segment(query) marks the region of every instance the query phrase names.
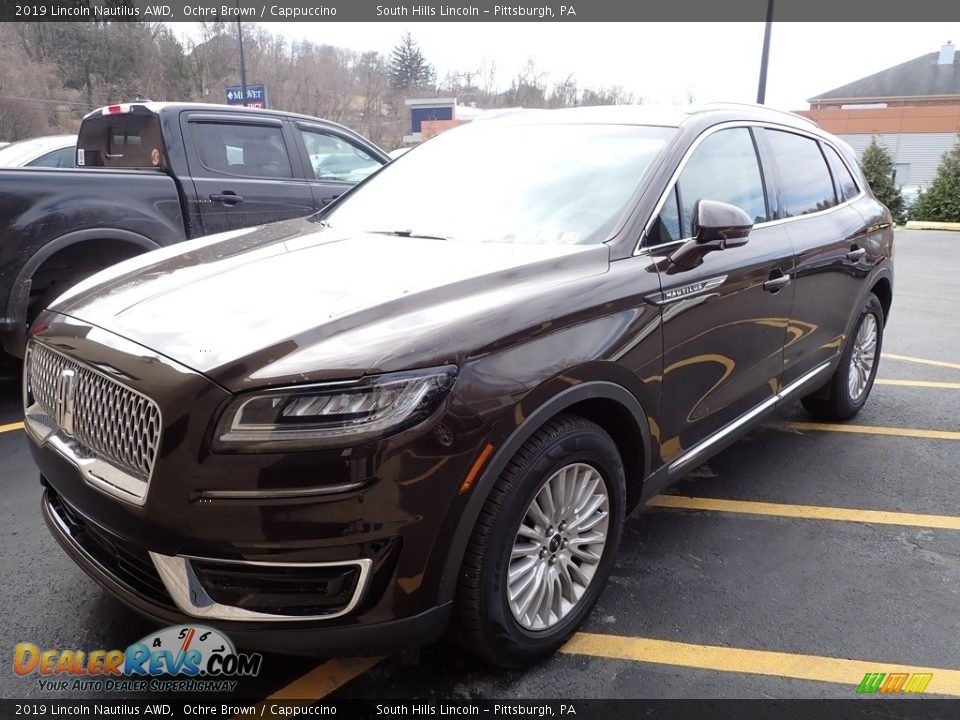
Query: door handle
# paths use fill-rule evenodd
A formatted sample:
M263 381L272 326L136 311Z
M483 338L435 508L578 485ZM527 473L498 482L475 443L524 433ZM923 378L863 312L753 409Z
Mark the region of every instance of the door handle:
M847 253L847 259L853 261L858 261L864 258L866 254L866 249L855 246Z
M210 194L209 199L215 202L219 202L225 205L235 205L243 202L244 198L232 191L223 191L225 192Z
M341 196L342 192L341 194L337 194L326 197L321 199L321 206L324 207L328 205Z
M790 284L791 280L790 275L779 275L775 277L772 277L763 283L762 288L766 291L773 293L777 293L784 287Z

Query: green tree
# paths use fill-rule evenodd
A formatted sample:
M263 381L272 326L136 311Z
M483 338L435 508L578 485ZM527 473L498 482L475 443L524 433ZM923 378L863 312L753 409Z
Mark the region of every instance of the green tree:
M426 60L418 45L408 31L393 49L391 54L389 71L391 84L394 90L402 92L432 88L436 77L434 69Z
M942 156L936 175L926 190L919 195L911 208L911 217L918 220L950 222L960 222L960 138L953 148Z
M862 170L874 194L880 202L888 207L896 223L901 224L905 221L904 202L903 197L894 185L894 163L886 147L879 143L874 137L864 151L861 161Z

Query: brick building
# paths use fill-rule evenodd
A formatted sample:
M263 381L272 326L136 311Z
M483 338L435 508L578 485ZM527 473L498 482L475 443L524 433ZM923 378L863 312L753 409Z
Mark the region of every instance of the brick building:
M798 112L815 120L825 129L843 138L860 154L875 136L886 146L894 160L896 171L895 182L908 197L927 185L933 177L942 155L957 142L960 131L960 55L951 41L938 51L926 54L809 99L810 109Z

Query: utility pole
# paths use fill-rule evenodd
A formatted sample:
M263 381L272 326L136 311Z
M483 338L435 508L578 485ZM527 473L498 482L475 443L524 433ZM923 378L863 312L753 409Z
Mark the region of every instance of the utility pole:
M246 107L247 105L247 88L245 68L245 63L243 47L243 41L242 36L243 34L241 21L237 20L238 43L239 51L239 71L242 94L242 105Z
M774 0L768 0L766 19L759 79L757 98L757 104L765 104L765 97L767 74L768 61L772 22Z

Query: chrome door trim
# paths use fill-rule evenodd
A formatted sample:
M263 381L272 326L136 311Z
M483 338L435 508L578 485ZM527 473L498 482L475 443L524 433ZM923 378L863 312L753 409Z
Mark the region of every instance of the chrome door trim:
M736 419L731 422L688 450L669 465L668 472L673 475L681 471L695 461L702 458L710 448L721 442L758 416L790 395L825 371L829 369L832 361L826 361L805 374Z
M705 130L695 139L685 153L671 177L643 228L641 235L633 252L634 256L648 254L653 250L688 241L690 237L643 248L643 242L650 232L653 225L675 184L693 153L706 138L719 131L734 128L760 127L802 135L829 146L837 152L841 162L858 184L859 194L828 209L803 215L772 220L754 225L753 230L787 223L797 220L820 216L850 205L865 196L865 190L857 179L857 175L851 171L844 155L828 138L815 133L787 125L783 125L770 121L744 120L720 123Z

